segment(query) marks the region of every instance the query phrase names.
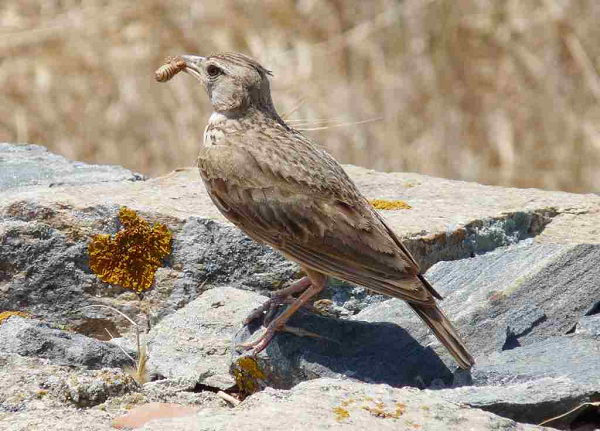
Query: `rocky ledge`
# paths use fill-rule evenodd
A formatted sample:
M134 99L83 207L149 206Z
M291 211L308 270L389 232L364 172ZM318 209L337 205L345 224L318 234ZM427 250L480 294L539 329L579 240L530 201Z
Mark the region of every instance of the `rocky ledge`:
M147 430L258 429L324 429L342 425L350 429L543 429L535 424L572 411L545 424L560 429L591 429L600 426L597 413L600 385L600 197L527 189L509 189L403 173L381 173L351 166L346 169L368 199L404 200L406 208L382 212L420 261L428 278L445 298L440 305L462 333L477 362L470 371L458 371L451 358L402 301L371 294L359 287L332 280L313 311L304 310L290 323L326 338L318 339L281 334L256 358L241 357L235 344L249 334L240 324L249 311L264 301L268 293L299 277L299 269L269 248L255 244L222 218L207 196L194 168L181 169L159 178L148 179L119 167L86 165L47 152L43 147L0 144L0 345L0 429L110 430L114 427L133 427ZM135 211L144 220L165 225L172 233L172 250L141 301L131 290L102 282L90 268L88 245L96 234L114 235L123 227L118 214L123 206ZM131 323L114 309L134 319L142 330L142 345L147 346L147 373L136 382L127 370L140 355ZM218 391L246 396L242 403L233 408Z

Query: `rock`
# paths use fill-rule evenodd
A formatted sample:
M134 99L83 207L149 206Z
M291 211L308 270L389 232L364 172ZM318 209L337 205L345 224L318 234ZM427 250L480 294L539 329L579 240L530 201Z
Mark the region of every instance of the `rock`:
M401 327L389 322L377 322L371 323L322 317L300 310L289 320L289 325L317 335L322 338L302 337L284 333L277 334L265 350L251 358L248 352L234 346L244 344L258 337L264 330L257 321L237 333L232 344L232 369L242 387L249 392L265 386L283 389L289 389L303 381L326 377L335 378L346 377L369 383L386 383L394 387L409 386L423 388L429 386L435 379L443 379L451 385L456 366L447 367L431 349L422 346Z
M597 358L600 351L600 341L581 338L577 336L554 337L525 346L480 358L471 371L472 386L437 392L445 399L478 408L522 422L531 423L538 423L566 412L585 403L595 401L599 392L600 371L597 366ZM575 418L569 417L562 421L553 422L552 426L561 429L568 429L568 425Z
M580 336L585 336L600 340L600 315L594 315L592 316L583 316L579 321L576 328L575 333Z
M258 379L247 377L245 382L253 385L288 389L307 379L348 376L361 381L378 383L385 382L395 387L409 386L424 387L437 378L445 378L450 385L453 378L452 370L446 367L431 349L424 348L400 327L386 322L369 323L321 317L301 310L290 320L289 324L319 334L323 339L297 336L283 333L277 334L271 344L248 365L257 367L263 375ZM159 323L148 333L149 369L171 379L183 379L225 390L237 384L230 372L231 365L238 374L246 371L239 361L246 357L246 351L235 346L248 341L253 331L257 337L264 330L258 323L242 329L243 319L267 298L258 294L229 287L217 287L203 293L200 297Z
M146 180L121 168L88 166L49 153L41 148L3 144L1 161L6 177L0 207L0 310L27 310L38 316L61 324L87 328L94 322L96 337L106 336L100 322L124 332L130 324L107 309L87 309L75 317L74 311L92 303L113 306L133 317L140 315L142 308L149 308L154 323L196 298L205 288L221 284L243 286L263 292L276 288L296 276L297 268L267 247L257 246L223 219L206 194L195 169L184 169L156 179ZM600 233L595 227L600 216L600 197L534 190L505 189L451 181L412 174L385 174L349 166L347 170L364 193L371 198L402 198L412 205L410 210L385 211L384 216L427 268L440 260L461 258L535 236L536 241L600 242ZM120 226L117 216L119 206L129 206L149 221L165 223L174 232L173 253L156 275L156 288L147 294L147 304L142 306L130 292L100 282L88 268L87 245L92 236L99 233L115 234ZM342 315L350 315L362 310L361 302L352 297L336 310ZM52 183L52 194L46 191ZM36 166L33 170L19 167ZM238 265L228 265L234 259Z
M156 273L156 288L148 293L146 304L141 304L127 289L102 283L89 267L87 247L92 237L100 233L115 234L121 226L118 217L119 207L127 202L99 203L68 202L78 192L85 194L94 193L89 187L116 187L127 194L132 185L145 183L144 178L119 167L93 166L71 161L45 151L43 147L0 144L0 188L3 196L0 205L0 310L26 310L40 318L71 327L85 334L106 339L105 327L116 337L129 328L129 323L119 315L105 308L90 308L80 311L85 306L95 304L112 306L134 317L141 315L143 309L149 309L155 322L186 304L202 292L204 287L224 283L265 290L278 288L284 281L296 276L297 266L289 262L268 247L256 244L232 226L193 216L180 217L151 209L140 215L151 222L163 222L176 233L172 246L173 250L164 267ZM45 202L45 194L56 198ZM232 261L239 261L237 266L228 265ZM51 185L52 193L46 191Z
M514 430L540 430L548 428L520 424L478 409L465 408L443 400L432 392L425 392L409 388L398 389L382 384L369 384L352 381L325 378L299 384L291 390L277 390L269 388L247 400L235 409L201 409L196 415L183 418L160 420L147 423L141 430L148 431L169 429L174 431L205 430L279 430L283 429L298 430L322 430L340 427L350 430L378 429L383 430L413 429L434 430L462 430L466 429L483 430L509 429Z
M217 287L203 293L200 297L172 315L164 319L151 330L147 337L149 356L149 368L170 379L182 379L223 389L233 386L235 382L229 371L231 356L230 350L232 339L241 324L243 318L265 298L255 293L228 287Z
M79 372L71 367L54 365L47 359L21 356L13 353L9 354L2 352L0 356L0 429L9 431L54 429L59 430L106 431L110 430L110 420L114 416L100 409L79 407L94 405L99 401L120 394L140 395L131 379L116 369Z
M296 276L298 266L286 260L278 253L249 239L239 229L199 217L189 217L182 225L173 243L173 251L169 261L170 266L179 270L179 274L173 285L168 306L163 308L172 312L200 294L204 285L210 286L232 284L240 287L261 290L277 290L286 281Z
M459 388L428 391L448 401L484 410L500 416L527 423L538 424L546 420L563 414L576 407L595 399L598 392L598 387L591 383L583 384L575 382L568 377L544 377L530 381L514 383L506 382L497 385L483 386L464 386ZM567 430L574 417L567 417L561 420L553 421L550 427Z
M104 402L109 398L126 394L138 390L137 385L132 378L121 370L113 369L104 369L92 371L81 371L72 373L64 379L57 376L52 376L39 386L44 390L48 390L57 399L74 405L79 408L95 406Z
M571 332L586 312L595 307L600 297L600 286L597 282L600 277L600 246L593 244L539 244L528 242L468 259L451 262L440 262L425 274L445 299L439 304L457 327L477 359L481 356L512 349ZM426 328L403 301L391 300L368 307L352 319L376 322L381 321L393 322L403 327L422 344L432 346L446 364L452 364L452 359L441 344L430 335Z
M132 362L116 345L100 341L78 334L70 333L34 319L27 319L17 316L13 316L0 325L0 343L3 353L43 358L51 360L55 364L66 365L83 366L89 369L98 369L108 367L118 367L131 366Z
M5 143L0 143L0 164L2 168L0 172L0 191L13 188L36 187L56 187L73 185L80 186L86 184L126 181L141 181L146 178L142 175L133 173L119 166L93 165L75 161L71 161L61 156L47 152L45 147L37 145L13 145Z
M600 341L574 336L565 336L561 337L554 337L516 349L492 354L481 358L472 369L471 374L475 386L492 386L513 383L529 382L548 377L563 377L571 379L574 383L585 386L591 383L600 381L600 371L597 366L597 358L600 353Z
M401 173L385 174L349 166L347 171L368 198L404 199L413 208L382 213L427 270L427 277L446 299L440 304L462 333L478 362L470 372L454 372L456 364L405 304L335 280L321 298L324 312L344 319L327 318L302 311L289 323L328 338L322 340L279 333L272 344L252 362L236 352L236 343L259 329L257 322L238 332L244 317L273 290L300 276L297 268L271 249L254 243L223 219L204 191L195 168L184 169L156 179L146 179L121 168L89 166L65 160L38 147L0 145L0 310L26 311L39 321L11 318L0 326L0 342L13 354L0 359L17 372L6 383L29 389L21 394L6 388L0 374L0 422L9 417L14 429L40 427L63 429L63 420L88 430L95 420L102 430L129 405L157 402L211 406L193 417L169 420L174 424L220 428L259 423L264 406L266 425L271 421L330 426L349 413L354 426L409 426L406 418L419 425L418 407L395 422L392 397L410 397L403 405L430 399L443 413L427 418L428 429L457 427L457 418L465 417L475 430L490 427L528 428L472 408L459 408L436 397L486 409L520 421L536 421L545 415L593 398L599 379L592 359L597 357L600 259L600 196L492 187ZM157 272L154 285L141 302L131 291L102 283L89 267L87 246L94 234L115 234L121 227L117 212L124 205L151 223L164 223L173 233L172 253ZM131 342L131 323L108 308L84 308L90 304L115 307L142 325L149 324L150 366L170 379L146 384L142 393L100 383L104 371L88 369L115 365L105 344L58 330L53 324L98 338L123 337L122 342ZM228 369L232 361L238 382L292 389L288 391L269 389L252 396L232 412L210 392L228 387L235 382ZM55 389L37 399L33 389L50 381ZM377 384L439 389L435 394ZM71 380L62 386L47 377L49 371ZM383 412L370 405L372 395L383 397ZM65 403L66 393L77 398L82 412ZM287 415L275 414L276 399L285 404ZM582 414L559 425L563 428L584 420ZM19 361L29 361L31 375L25 375ZM362 404L343 397L350 392L363 399ZM56 364L79 363L73 370Z
M219 399L211 392L196 392L194 388L179 382L165 380L149 383L141 387L135 385L131 378L118 369L87 370L79 367L55 365L50 360L23 356L19 354L0 352L0 429L10 431L35 430L107 431L112 429L111 424L112 420L123 415L136 406L150 402L183 403L195 407L228 408L225 402Z

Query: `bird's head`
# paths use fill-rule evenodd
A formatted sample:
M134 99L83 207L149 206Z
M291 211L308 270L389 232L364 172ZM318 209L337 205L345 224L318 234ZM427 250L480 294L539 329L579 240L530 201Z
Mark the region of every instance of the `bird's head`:
M220 53L205 57L186 55L179 56L186 64L184 71L199 80L205 88L215 111L229 116L242 115L249 110L256 109L269 114L277 115L272 102L268 77L271 73L252 58L238 53Z

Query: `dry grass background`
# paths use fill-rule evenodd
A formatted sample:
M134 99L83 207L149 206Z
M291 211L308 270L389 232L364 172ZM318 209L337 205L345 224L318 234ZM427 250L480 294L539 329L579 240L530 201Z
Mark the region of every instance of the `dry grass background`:
M154 71L167 55L237 50L255 57L274 72L274 99L281 113L293 111L289 119L311 120L310 128L382 118L376 121L307 132L341 161L385 171L401 170L494 184L585 192L600 191L600 3L596 0L401 0L279 0L263 1L223 0L217 1L3 0L0 4L0 141L38 143L70 158L95 163L120 164L153 177L194 163L210 108L202 89L186 74L162 85L154 82Z

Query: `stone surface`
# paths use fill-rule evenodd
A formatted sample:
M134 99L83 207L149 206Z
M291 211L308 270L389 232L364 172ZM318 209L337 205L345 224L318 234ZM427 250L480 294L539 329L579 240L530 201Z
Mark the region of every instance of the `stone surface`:
M0 325L0 343L3 353L37 357L51 360L55 364L79 366L83 366L89 369L98 369L106 367L117 367L132 366L131 361L115 344L100 341L78 334L70 333L34 319L29 319L13 316Z
M388 386L325 378L303 383L288 391L268 389L252 397L235 409L201 409L197 415L174 419L153 421L140 428L145 431L171 430L175 431L232 430L315 430L336 429L359 430L372 429L385 430L414 429L451 431L468 429L477 430L541 430L546 428L522 424L476 409L465 408L448 402L431 392L426 393L410 388L399 389Z
M584 384L576 383L569 377L544 377L527 382L515 383L504 383L491 386L466 386L454 389L430 390L424 391L435 396L439 396L448 401L482 409L501 416L529 423L538 424L546 420L560 415L584 403L595 401L598 395L598 385L590 381ZM568 429L569 425L573 418L569 417L551 422L551 426L560 429Z
M156 274L155 289L146 293L146 301L141 303L131 291L101 282L88 266L87 246L93 235L100 233L114 234L120 229L117 206L100 206L77 210L60 206L41 207L33 201L4 206L0 203L0 310L26 310L39 318L70 326L81 332L99 337L106 337L105 327L116 337L131 324L108 308L83 308L91 304L111 306L138 320L143 317L141 309L149 309L153 323L173 312L199 295L202 291L219 284L231 284L248 288L274 290L296 275L297 267L269 248L254 243L234 227L195 217L182 221L170 219L166 220L154 213L140 215L151 222L162 221L176 234L172 244L172 253Z
M287 389L305 380L320 377L338 377L347 376L365 382L385 382L396 387L407 386L425 387L435 379L445 378L449 385L453 378L452 371L457 367L447 368L431 349L424 348L400 327L390 323L370 323L320 317L302 310L290 320L290 324L318 334L326 339L318 339L282 333L277 335L269 346L256 358L259 368L267 375L263 379L268 386ZM230 365L246 355L245 351L235 346L249 340L251 330L257 337L263 330L258 323L242 329L243 319L267 298L258 294L229 287L218 287L203 293L200 297L159 323L148 333L149 369L171 379L190 379L195 382L222 389L230 388L236 383L230 373Z
M425 274L444 298L440 305L458 328L477 357L515 348L572 332L582 317L596 309L600 299L600 246L593 244L540 244L525 241L520 244L471 258L452 262L440 262ZM384 321L399 324L424 345L431 345L447 364L451 363L451 357L403 302L398 300L390 300L367 308L352 319L374 322Z
M585 316L580 319L577 325L575 333L581 336L587 336L595 339L600 340L600 315L597 314L592 316Z
M515 349L498 353L494 353L480 358L478 362L472 369L471 373L474 384L478 386L493 386L511 383L531 382L547 377L565 377L582 386L590 384L595 385L599 393L600 371L597 365L597 359L600 354L600 341L574 336L564 336L562 337L555 337Z
M21 356L17 354L7 354L3 352L0 355L0 429L9 431L32 430L99 430L109 430L110 420L114 415L102 410L88 407L111 397L127 394L126 398L129 403L139 394L132 380L116 369L81 372L71 367L55 365L48 360ZM118 412L124 411L122 405Z
M75 161L71 161L61 156L50 153L43 147L38 145L13 145L5 143L0 143L0 191L15 188L20 189L30 187L39 187L48 188L73 185L79 186L83 184L128 181L139 181L145 179L142 175L133 173L119 166L93 165Z
M235 382L229 371L231 356L231 341L239 327L244 316L261 303L265 298L255 293L227 287L218 287L205 292L200 297L172 315L164 319L151 330L147 337L150 369L170 379L183 379L223 389L233 386Z
M257 425L334 427L351 415L344 427L406 427L422 424L425 429L453 429L463 422L474 429L530 429L480 410L449 404L445 399L521 421L534 422L565 411L567 407L598 398L600 379L595 364L600 344L596 321L600 311L600 197L534 190L505 189L402 173L386 174L349 166L348 172L368 198L404 199L413 209L382 212L429 272L425 275L446 298L441 305L467 341L478 363L470 372L456 372L452 359L402 301L392 300L334 280L321 299L321 309L342 319L325 318L303 311L289 323L324 336L326 340L282 334L257 358L260 384L292 389L288 391L268 389L247 399L233 411L211 391L233 385L229 364L238 362L236 342L261 329L256 324L239 331L243 318L273 290L300 276L298 268L267 247L255 244L222 218L207 196L194 168L186 169L149 180L118 167L88 166L47 153L42 147L0 145L0 310L27 311L40 321L10 317L0 328L0 342L10 350L0 352L0 428L19 429L107 429L114 418L124 414L125 408L149 402L174 403L206 408L193 417L145 424L147 430L166 422L176 429L219 429ZM140 302L131 291L102 283L88 268L87 246L93 234L115 234L121 227L117 215L120 206L129 206L147 221L165 223L173 233L173 251L156 274L154 287ZM121 370L100 368L123 364L112 361L103 344L72 332L108 339L105 328L123 344L133 349L130 322L107 308L83 308L93 304L115 307L152 331L145 339L149 344L150 368L169 379L148 383L141 388L130 386ZM392 404L400 402L411 407L396 420ZM564 429L584 418L577 413L557 426ZM415 389L392 389L403 385L435 389L426 393ZM439 411L429 418L414 413Z
M527 189L502 188L436 178L410 173L383 173L352 166L344 166L367 198L401 199L406 201L413 209L382 212L392 227L407 243L427 268L438 261L460 258L535 236L538 242L600 243L600 229L597 222L600 217L600 195L583 195ZM200 216L227 223L207 196L196 169L188 167L159 178L135 182L125 181L53 187L53 194L43 193L37 188L7 190L4 197L7 205L33 200L41 207L53 207L59 203L74 210L100 206L127 206L137 211L157 213L166 218L184 220L192 216ZM19 154L12 157L19 159Z
M166 380L148 383L142 387L135 385L132 380L119 369L88 370L78 367L55 365L50 360L0 352L0 429L8 431L42 430L93 431L103 431L112 430L111 424L112 420L123 415L132 408L150 402L176 403L193 407L228 408L227 404L211 392L202 392L194 391L194 386L179 382Z

